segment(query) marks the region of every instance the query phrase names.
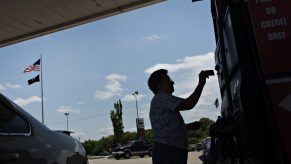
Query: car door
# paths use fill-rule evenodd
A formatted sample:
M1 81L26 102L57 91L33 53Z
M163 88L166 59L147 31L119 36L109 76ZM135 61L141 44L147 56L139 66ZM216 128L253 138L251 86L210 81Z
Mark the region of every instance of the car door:
M136 153L137 149L137 143L135 141L131 146L131 153L134 154Z
M143 151L143 143L141 141L137 141L136 143L135 141L135 152L139 152L138 153L142 151Z
M26 152L20 152L21 143L19 143L19 139L21 138L28 137L31 135L31 130L30 125L28 120L24 118L21 114L16 112L13 108L13 107L9 105L10 104L5 101L0 99L0 163L3 164L9 163L10 164L26 163L31 161L34 162L34 160L30 157L30 153Z
M3 164L10 162L14 162L18 160L20 155L19 154L17 150L17 144L13 138L6 136L2 136L1 134L0 139L0 163Z

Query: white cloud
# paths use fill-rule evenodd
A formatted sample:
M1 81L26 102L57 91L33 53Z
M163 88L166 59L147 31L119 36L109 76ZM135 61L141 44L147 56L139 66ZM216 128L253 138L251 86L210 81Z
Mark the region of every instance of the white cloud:
M97 133L98 133L97 139L98 138L102 138L104 136L113 135L114 134L113 129L112 127L108 127L106 128L102 128L98 129Z
M107 80L112 81L124 81L128 78L126 77L128 76L122 75L115 73L116 74L111 74L107 76L106 77Z
M72 136L77 138L80 137L84 136L87 134L81 129L71 129L69 130L75 132L71 134Z
M140 110L139 113L139 117L141 118L148 119L149 117L149 109L145 109L147 110Z
M58 112L63 113L76 113L76 114L80 113L80 110L78 109L73 108L75 107L69 106L59 106L59 108L55 110Z
M177 72L183 70L187 70L195 68L199 68L212 67L212 68L215 66L210 64L214 64L214 53L212 52L208 52L210 53L200 55L192 56L187 56L182 59L178 59L176 64L161 63L157 64L145 70L146 73L149 74L159 69L166 69L170 72Z
M86 103L82 101L80 101L76 104L80 105L84 105Z
M149 74L159 69L167 69L171 77L175 83L174 86L175 90L174 95L177 95L178 97L187 98L194 90L198 84L199 76L198 76L201 70L213 69L215 65L214 57L214 53L210 52L210 53L200 55L192 56L187 56L181 59L178 59L176 63L171 64L165 63L161 64L157 64L145 70L145 73ZM202 117L208 117L215 120L219 114L219 109L214 108L213 103L218 96L220 98L219 88L218 81L216 76L207 78L207 82L203 90L202 94L198 103L192 110L188 111L183 114L185 122L193 121L198 120Z
M108 89L104 91L98 90L95 93L95 98L99 99L103 99L103 100L111 98L116 95L120 95L120 94L123 90L121 83L127 80L127 76L118 74L114 73L116 74L111 74L107 76L106 75L107 82L105 86L106 89Z
M207 107L198 107L194 108L194 110L187 111L181 112L186 123L192 122L200 120L200 118L205 118L205 117L210 119L214 121L216 121L217 118L220 114L220 110L213 107L207 106L209 107L205 106Z
M99 90L95 92L95 98L105 100L105 99L109 99L113 97L114 95L112 92L108 91L101 91Z
M93 75L88 78L90 79L98 79L102 78L102 76L96 73L94 74Z
M150 34L152 35L149 35L143 38L143 40L154 41L159 40L163 38L163 35L154 34Z
M133 128L126 128L125 127L124 132L136 132L137 130L137 128L135 127Z
M2 90L6 90L6 87L2 84L0 84L0 92Z
M106 80L107 78L108 82L105 87L111 92L114 93L118 93L123 91L122 87L121 89L121 83L119 82L123 82L127 80L127 76L123 75L116 74L112 74L107 76L106 75Z
M20 106L25 106L32 103L37 102L41 102L41 98L37 96L32 96L26 99L20 98L15 99L14 102Z
M0 84L0 90L13 89L17 89L21 88L21 86L17 84L12 84L8 82L4 83L6 84Z
M122 102L123 101L127 102L136 101L135 96L132 95L132 94L128 94L126 95L122 98ZM137 101L138 101L143 98L147 96L146 95L138 94L137 97Z
M4 84L9 88L14 89L22 88L21 87L21 86L17 84L12 84L7 82L7 83Z

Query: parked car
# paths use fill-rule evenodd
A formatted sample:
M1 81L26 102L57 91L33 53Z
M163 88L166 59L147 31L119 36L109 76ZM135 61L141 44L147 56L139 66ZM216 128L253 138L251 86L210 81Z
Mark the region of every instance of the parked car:
M195 146L197 151L199 151L203 149L203 147L202 143L197 143L196 146Z
M202 144L204 145L210 141L211 139L211 137L206 137L206 138L202 140Z
M146 155L152 156L152 146L150 145L145 145L142 141L134 140L135 141L130 141L126 144L125 145L114 148L112 153L116 160L117 159L121 159L119 158L124 157L125 159L129 159L131 156L136 155L140 156L142 158Z
M196 144L190 144L189 143L188 148L189 153L191 151L195 151L196 150L195 145Z
M111 154L107 151L103 151L99 153L99 156L109 156Z
M0 163L3 164L9 163L10 164L46 164L50 163L67 164L88 164L85 151L80 142L68 135L61 132L53 131L49 129L28 113L12 101L10 100L0 93Z
M208 164L206 163L210 163L211 157L210 146L211 148L211 139L210 137L206 139L203 141L203 163Z

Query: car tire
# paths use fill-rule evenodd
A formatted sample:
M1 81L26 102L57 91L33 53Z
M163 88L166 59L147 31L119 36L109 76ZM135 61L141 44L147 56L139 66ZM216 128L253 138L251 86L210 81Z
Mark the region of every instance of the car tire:
M124 154L125 159L129 159L131 157L131 153L128 151L127 150Z
M144 158L145 154L140 154L139 156L142 158Z
M149 150L149 154L148 152L150 158L151 156L152 158L152 150Z

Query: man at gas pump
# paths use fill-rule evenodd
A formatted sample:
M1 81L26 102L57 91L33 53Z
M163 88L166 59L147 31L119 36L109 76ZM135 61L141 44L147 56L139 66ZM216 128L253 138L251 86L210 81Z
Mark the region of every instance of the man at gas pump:
M155 94L151 102L150 113L150 119L153 131L153 154L152 158L153 164L187 164L188 152L188 141L186 131L188 128L195 127L196 124L185 125L184 121L179 111L189 110L193 108L197 103L200 97L205 84L206 84L206 78L211 75L214 75L213 70L209 75L209 71L201 71L199 75L199 82L196 88L193 92L189 97L185 99L174 96L172 94L174 91L174 83L171 79L167 74L167 70L161 69L156 71L151 74L148 80L148 85L151 91Z

